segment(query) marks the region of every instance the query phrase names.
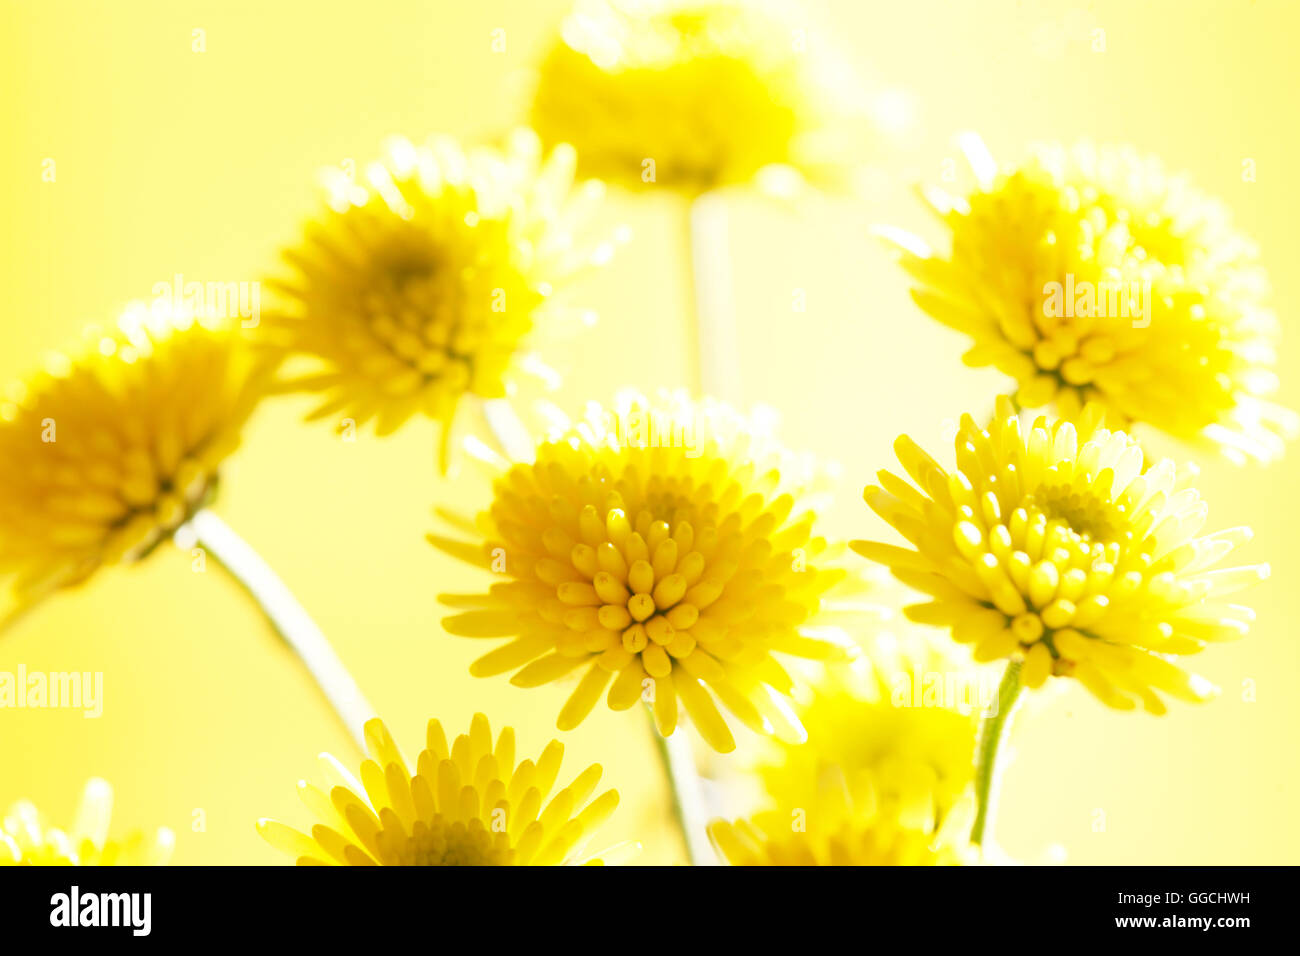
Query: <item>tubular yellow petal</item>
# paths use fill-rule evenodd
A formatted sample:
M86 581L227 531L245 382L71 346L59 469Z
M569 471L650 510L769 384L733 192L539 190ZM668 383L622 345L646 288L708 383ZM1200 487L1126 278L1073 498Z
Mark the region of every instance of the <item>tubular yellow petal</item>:
M520 687L536 687L553 681L563 676L584 662L582 658L567 657L553 653L537 659L516 673L511 679L511 683Z
M676 728L678 716L677 697L674 682L670 676L655 678L654 693L652 705L656 726L660 734L665 737L670 736Z
M729 753L735 749L735 739L707 691L694 679L687 677L675 680L675 687L693 723L708 744L720 753Z
M617 711L629 709L640 699L645 691L644 683L649 679L642 666L634 660L619 673L610 687L607 702L610 708Z
M263 818L257 822L257 832L275 848L295 857L312 856L318 853L318 847L316 841L304 834L281 823Z
M588 670L561 710L557 723L558 729L567 731L575 728L585 719L604 691L612 676L610 672L599 666L593 664Z
M514 612L496 609L476 610L443 618L442 627L450 634L467 637L497 637L506 636L516 633L518 629L518 616Z

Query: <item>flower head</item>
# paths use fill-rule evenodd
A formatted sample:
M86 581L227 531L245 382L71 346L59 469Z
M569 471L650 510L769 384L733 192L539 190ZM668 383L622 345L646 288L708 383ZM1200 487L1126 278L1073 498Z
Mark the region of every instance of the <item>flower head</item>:
M566 787L552 794L563 757L563 744L552 740L536 762L526 759L516 764L514 728L505 727L493 743L488 718L476 713L468 734L457 737L450 745L438 720L429 720L426 742L413 775L382 721L373 718L365 727L369 758L361 764L359 781L328 753L320 756L326 787L299 782L300 797L318 820L307 834L266 818L258 822L259 834L303 865L395 865L418 866L555 865L576 862L594 831L617 808L618 792L610 789L588 802L601 777L601 767L593 763Z
M1248 528L1236 528L1198 537L1208 508L1188 482L1194 473L1165 459L1149 465L1140 446L1127 434L1098 427L1100 408L1085 408L1077 424L1040 417L1026 430L1005 397L987 432L968 415L963 417L955 442L957 470L950 475L905 435L894 444L899 460L916 486L885 470L865 493L866 503L910 542L910 549L867 541L852 544L862 555L888 566L899 580L931 598L905 609L914 621L949 628L955 641L973 646L975 660L1022 660L1021 681L1028 687L1040 687L1050 675L1076 678L1105 704L1127 710L1139 702L1152 714L1166 711L1158 691L1186 701L1203 701L1214 693L1209 683L1177 667L1172 656L1197 652L1210 643L1244 636L1254 616L1251 610L1223 599L1267 576L1268 565L1215 569L1224 556L1251 537Z
M732 1L595 0L579 4L563 25L560 39L542 64L532 112L533 125L548 142L572 142L585 172L621 184L660 183L692 194L752 179L763 166L785 165L817 176L832 170L842 147L835 142L851 111L841 100L856 84L827 75L844 65L826 51L808 52L800 46L801 33L773 8Z
M608 244L593 249L574 246L572 228L601 190L597 182L573 190L574 153L570 147L559 147L543 160L536 136L521 130L510 138L506 152L484 148L467 153L446 137L418 147L403 139L392 140L382 161L369 165L363 186L338 169L327 175L329 211L307 229L305 243L284 253L298 276L276 285L296 306L268 318L266 343L275 354L311 359L315 371L288 383L289 388L322 393L324 399L311 418L343 414L359 426L373 420L379 434L389 434L419 412L443 423L444 443L460 400L468 394L490 399L508 395L512 372L529 366L522 344L543 319L561 314L551 303L552 291L586 266L608 258Z
M583 676L559 716L558 727L570 730L584 720L608 685L608 705L617 711L651 699L659 729L666 737L678 724L678 700L708 743L723 753L735 747L734 739L711 694L746 725L759 732L803 736L782 700L794 683L772 652L824 659L842 655L845 648L806 627L845 572L828 564L828 544L813 531L812 465L777 446L770 425L710 401L694 403L682 393L656 403L628 394L609 412L592 403L586 421L563 427L537 446L535 462L515 465L495 483L492 506L480 516L478 544L429 535L434 545L501 576L487 593L443 596L444 603L468 610L443 620L450 634L512 639L474 662L472 674L485 676L516 670L511 683L535 687L580 670Z
M830 765L808 787L808 802L787 803L735 822L716 820L709 825L709 834L722 856L734 866L924 866L957 865L973 861L974 853L956 837L956 827L950 825L937 832L923 826L910 825L874 804L869 793L853 793L840 768Z
M163 865L167 862L174 848L174 835L169 829L161 828L151 835L135 830L122 840L109 840L108 834L113 802L113 790L103 779L93 778L87 782L71 830L65 831L48 826L34 805L26 801L14 803L0 820L0 864L111 866Z
M879 631L866 638L855 633L865 653L850 663L826 668L796 711L809 732L806 744L768 743L753 767L762 786L764 810L736 822L714 821L709 831L720 853L734 865L951 865L975 862L978 854L967 842L973 807L972 782L977 720L983 705L983 676L918 628Z
M83 355L52 357L46 372L15 388L0 404L0 573L11 575L19 601L36 598L54 588L76 584L104 564L139 559L187 519L212 492L221 464L239 444L241 429L263 391L266 373L244 345L237 322L182 315L136 303L107 331L92 329Z
M835 767L851 793L870 794L876 807L906 825L929 831L940 825L972 781L977 721L992 689L982 675L914 627L900 636L884 631L865 643L864 654L849 664L829 668L812 683L810 696L795 709L809 736L805 744L770 742L762 751L755 768L766 795L781 806L809 806L816 802L818 784Z
M1185 441L1211 444L1235 460L1275 458L1297 427L1297 416L1265 399L1278 386L1274 366L1278 320L1264 305L1268 285L1253 244L1232 228L1226 210L1180 177L1167 174L1156 159L1118 148L1044 148L1019 168L998 174L977 139L966 140L981 185L965 200L927 189L924 195L953 233L949 257L934 256L919 240L892 232L904 247L903 263L920 285L913 297L932 316L975 342L963 359L970 366L992 365L1016 380L1024 407L1053 406L1062 417L1073 417L1089 402L1099 403L1121 425L1143 422Z

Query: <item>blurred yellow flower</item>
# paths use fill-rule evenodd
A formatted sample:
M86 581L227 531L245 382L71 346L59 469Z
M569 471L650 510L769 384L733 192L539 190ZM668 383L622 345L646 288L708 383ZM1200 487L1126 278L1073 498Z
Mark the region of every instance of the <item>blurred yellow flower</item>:
M438 720L428 723L426 745L412 774L383 722L374 718L365 725L369 758L360 765L360 782L329 754L319 756L327 786L322 789L301 780L300 797L318 821L307 834L273 820L258 821L259 834L303 865L392 865L415 866L557 865L577 862L593 833L618 805L618 792L610 789L589 802L603 769L594 763L542 805L554 788L563 756L563 745L553 740L537 760L516 761L514 728L504 727L494 745L487 717L475 714L469 732L449 744Z
M12 389L0 405L0 573L10 575L20 605L59 587L78 583L104 564L141 558L189 517L213 491L220 465L239 443L241 429L262 393L267 374L242 341L238 321L182 315L157 301L152 309L134 302L110 331L91 329L84 355L52 357L45 372Z
M1038 418L1027 431L1004 396L988 432L964 415L955 441L957 472L949 474L905 435L894 444L898 458L917 487L885 470L865 492L866 503L911 543L911 549L867 541L852 543L862 555L888 566L897 579L931 598L906 609L910 619L950 629L955 641L973 646L978 662L1005 658L1024 661L1020 679L1026 687L1040 687L1050 675L1075 677L1100 700L1117 709L1132 709L1139 700L1148 712L1163 713L1166 707L1156 690L1186 701L1204 701L1215 691L1204 679L1184 672L1169 656L1199 652L1208 643L1244 636L1255 614L1223 598L1267 576L1268 565L1211 570L1235 547L1250 539L1249 528L1236 528L1196 538L1207 517L1207 506L1188 482L1195 472L1165 460L1147 465L1141 447L1127 434L1098 427L1102 410L1090 405L1075 423Z
M817 784L832 766L842 773L851 792L872 792L879 808L908 826L929 830L938 826L972 783L977 721L997 690L983 675L914 628L900 637L885 631L866 642L863 655L850 664L830 668L812 684L810 697L796 709L809 737L802 745L771 741L761 752L755 768L766 795L781 806L808 806L815 800Z
M1208 443L1235 460L1276 458L1297 428L1297 415L1265 399L1278 387L1274 367L1278 322L1266 305L1267 281L1253 244L1233 229L1224 206L1198 192L1184 177L1167 174L1158 161L1127 148L1042 148L1018 168L999 174L977 137L964 139L980 187L964 200L930 188L922 193L953 233L949 257L932 254L922 241L896 230L881 230L903 245L903 264L919 284L912 296L931 316L975 341L963 359L970 366L992 365L1017 381L1019 403L1031 409L1053 404L1061 417L1074 418L1088 401L1102 404L1120 425L1141 421L1190 443Z
M621 711L651 697L659 731L667 737L678 724L678 699L706 741L719 752L731 751L736 743L709 690L741 721L756 731L802 738L801 729L781 698L794 684L772 652L819 659L842 657L846 648L806 627L846 572L830 565L827 543L813 532L815 466L781 448L761 416L744 417L714 401L693 402L680 392L653 403L639 395L625 394L611 411L592 403L585 421L562 427L538 445L535 462L515 465L495 483L493 503L476 524L462 521L461 528L484 539L474 544L430 534L436 547L502 576L486 593L443 596L448 605L469 610L444 620L445 629L460 636L513 638L474 662L471 673L485 677L517 669L512 684L537 687L582 668L581 680L559 715L558 727L572 730L587 716L608 684L608 706Z
M174 835L169 829L161 828L151 835L135 830L123 840L109 840L108 833L113 803L113 789L104 779L92 778L87 783L70 832L49 827L34 805L26 801L14 803L0 820L0 864L111 866L163 865L168 861L174 848Z
M958 865L974 861L974 854L956 834L958 827L946 827L939 831L911 825L876 807L870 793L852 792L839 768L829 764L809 786L809 803L788 803L735 822L716 820L709 825L709 833L720 854L734 866L925 866Z
M401 138L390 140L384 158L366 168L364 185L339 168L326 174L329 212L307 227L304 244L284 253L298 275L274 286L295 304L292 309L269 316L265 342L275 354L309 358L313 371L284 383L284 389L324 393L310 419L339 415L358 426L374 420L377 434L389 434L420 412L443 423L444 454L451 423L463 395L496 398L508 395L512 372L529 370L536 359L520 350L537 323L567 314L552 304L552 291L584 268L609 258L609 244L588 247L575 244L573 230L601 193L599 182L573 188L574 156L570 147L558 147L543 159L536 135L522 129L511 136L504 152L484 147L467 152L449 138L438 137L419 147Z
M807 50L806 31L772 4L682 0L597 0L579 3L561 27L561 38L542 62L531 122L547 142L575 145L583 171L621 185L654 182L692 194L751 180L763 166L786 165L817 178L836 173L852 111L844 101L846 91L858 89L844 74L844 64L826 50Z

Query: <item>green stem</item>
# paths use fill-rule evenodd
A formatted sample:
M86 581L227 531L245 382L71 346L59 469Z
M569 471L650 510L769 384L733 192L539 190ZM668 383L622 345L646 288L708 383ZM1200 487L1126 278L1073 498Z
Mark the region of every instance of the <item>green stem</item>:
M261 609L276 632L297 655L362 753L366 753L364 726L376 713L323 633L279 577L261 557L212 511L204 507L194 514L187 525L197 544L242 587Z
M659 758L669 785L673 816L681 833L690 864L695 866L714 865L715 861L707 836L707 818L700 790L700 780L684 732L680 729L668 739L660 734L654 722L652 711L647 708L651 731Z
M981 723L976 762L975 788L977 803L976 817L970 835L971 844L980 845L993 842L993 821L1000 782L1000 768L997 761L1001 745L1008 731L1012 715L1018 703L1021 691L1020 676L1021 662L1010 661L998 689L997 709L995 713L985 716Z

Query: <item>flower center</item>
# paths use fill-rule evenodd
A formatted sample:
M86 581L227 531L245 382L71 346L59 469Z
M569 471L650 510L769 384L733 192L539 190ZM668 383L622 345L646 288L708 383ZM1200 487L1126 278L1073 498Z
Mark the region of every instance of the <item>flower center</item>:
M1150 572L1152 557L1145 541L1137 536L1127 519L1122 505L1094 492L1088 485L1048 481L1024 498L1008 516L995 516L986 531L969 521L957 525L957 543L989 591L992 605L1004 615L1014 645L1026 650L1041 641L1057 660L1057 641L1063 631L1079 638L1108 611L1113 595L1133 588ZM1058 667L1070 667L1066 661L1057 661Z
M468 382L471 359L478 343L470 325L462 320L461 287L453 269L434 250L405 248L380 257L372 285L359 296L358 309L375 341L389 353L414 369L427 379L436 378Z
M705 520L692 506L689 495L663 488L642 497L643 506L631 520L618 495L612 496L603 516L590 504L579 515L580 542L571 547L570 562L581 578L557 583L557 598L571 608L563 614L563 624L591 641L590 651L606 648L611 637L627 654L639 656L647 674L662 678L672 673L672 660L686 658L695 650L698 640L692 632L704 610L721 596L725 583L736 572L737 564L719 551L717 530L711 520L699 530L687 517ZM657 516L672 515L671 522Z
M435 815L432 821L416 821L397 854L401 865L414 866L467 866L508 865L512 853L504 833L494 835L488 831L480 820L474 819L467 824L461 821L447 823L441 815ZM387 830L380 836L382 842L386 836L397 834Z
M1120 537L1124 524L1122 516L1115 513L1115 504L1069 484L1043 485L1024 504L1031 513L1035 510L1041 511L1049 521L1062 521L1081 543L1093 541L1110 541Z
M682 520L674 527L647 509L637 514L636 531L620 541L608 540L598 546L596 557L600 568L592 578L592 586L601 602L596 614L600 627L620 632L622 646L628 653L640 655L647 670L652 676L666 676L671 670L671 658L688 657L697 643L689 631L699 618L701 607L719 596L721 585L697 588L706 564L703 553L693 550L695 531L690 522ZM607 523L617 527L627 520L621 509L613 509L607 516Z

